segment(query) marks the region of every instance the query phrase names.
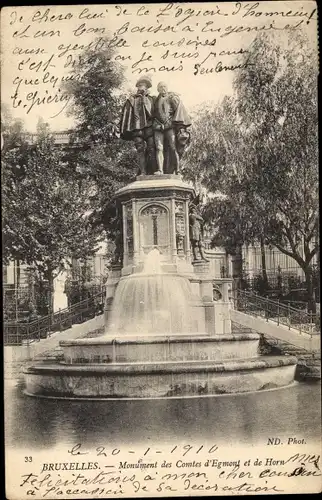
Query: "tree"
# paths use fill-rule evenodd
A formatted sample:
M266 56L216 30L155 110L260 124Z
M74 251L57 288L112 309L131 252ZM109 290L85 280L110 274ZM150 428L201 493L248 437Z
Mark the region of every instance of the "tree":
M97 243L102 237L102 229L98 227L94 228L89 222L91 210L89 186L80 185L68 171L68 164L62 161L63 152L56 148L52 139L46 128L41 126L42 131L34 147L29 148L24 159L25 163L23 175L10 182L7 179L3 207L3 228L5 252L8 258L19 259L24 263L30 265L40 277L48 282L50 301L50 313L53 309L53 281L65 267L67 262L72 258L85 258L95 253ZM16 150L8 150L3 156L3 170L5 174L11 171L19 155Z
M13 120L8 108L4 104L2 114L2 124L3 139L1 179L2 183L3 209L4 216L10 221L10 225L3 224L3 258L5 265L12 259L18 261L17 269L19 269L19 262L21 255L16 245L15 234L9 227L16 227L20 222L18 215L15 210L16 204L16 185L25 177L26 165L28 160L29 148L27 143L24 138L24 125L22 120ZM19 285L19 273L18 275L18 287Z
M95 194L92 198L92 206L93 210L91 220L93 224L103 224L108 236L113 238L119 222L113 197L116 191L135 178L138 167L137 157L133 145L119 138L118 129L122 105L126 99L120 91L125 80L124 69L120 64L113 62L115 51L109 47L109 39L101 39L99 49L89 48L82 53L80 60L73 68L65 89L73 98L73 104L69 113L76 118L76 126L73 132L74 140L83 145L69 160L74 169L78 172L82 181L91 184Z
M185 173L188 178L193 179L198 164L198 180L211 192L221 191L226 197L219 211L214 200L209 201L205 213L216 219L221 238L238 250L240 243L260 242L262 250L265 244L272 244L285 254L293 258L304 271L306 278L309 310L315 310L312 286L312 260L319 250L318 231L317 114L317 53L303 34L290 34L287 42L263 35L257 36L246 54L252 64L242 65L244 55L240 61L242 66L234 81L234 96L225 99L212 110L201 112L194 126L195 140L186 158ZM227 223L227 218L233 218L235 223Z
M208 193L203 204L203 215L207 221L211 221L216 228L212 242L213 246L223 246L232 257L234 284L239 287L243 276L242 248L244 243L253 243L256 238L258 221L255 212L250 210L247 201L248 192L247 186L250 181L249 172L243 158L244 137L237 111L235 98L225 97L220 103L215 104L212 109L208 106L200 109L198 115L193 124L192 133L192 144L184 159L183 168L183 173L186 179L192 181L199 191L201 186L205 187Z
M259 213L266 240L285 254L293 258L303 270L306 278L308 305L309 310L315 312L315 306L312 285L312 260L319 250L318 231L318 177L317 60L316 49L303 34L290 34L287 45L272 44L272 39L262 35L256 38L251 48L251 58L255 65L242 69L235 80L236 97L239 116L246 131L245 138L247 146L247 159L252 176L252 182L249 188L249 197L250 207Z

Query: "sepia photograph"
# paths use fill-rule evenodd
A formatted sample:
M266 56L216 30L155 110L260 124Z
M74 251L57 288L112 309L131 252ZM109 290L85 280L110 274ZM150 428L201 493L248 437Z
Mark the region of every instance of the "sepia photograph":
M7 500L217 496L314 493L321 492L321 400L318 100L318 19L315 1L269 1L249 2L146 3L7 6L1 10L1 138L3 327L5 454L5 492Z

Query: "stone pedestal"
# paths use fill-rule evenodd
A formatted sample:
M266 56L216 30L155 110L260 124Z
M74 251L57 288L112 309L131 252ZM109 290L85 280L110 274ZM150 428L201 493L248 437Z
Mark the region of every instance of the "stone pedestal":
M210 263L204 260L193 260L192 263L194 270L194 272L198 275L209 275L210 269Z
M123 267L114 266L107 283L107 294L106 317L108 317L117 285L121 277L125 277L143 271L145 259L149 252L155 248L159 251L161 259L161 272L185 276L189 279L194 299L193 309L197 331L204 331L209 335L231 333L231 323L229 317L231 280L227 278L215 280L211 277L210 262L199 260L191 261L189 226L189 203L196 196L192 187L182 181L181 177L177 175L164 175L159 177L152 175L137 177L136 181L119 190L115 196L122 213L123 237Z
M190 280L195 293L200 297L204 308L206 331L209 335L220 334L231 334L231 323L229 310L232 306L230 299L230 292L232 285L232 279L228 278L221 278L215 279L210 276L210 263L202 260L193 261L194 277Z
M106 298L114 297L116 287L118 283L121 276L121 265L113 265L110 273L107 280L106 285Z
M106 295L104 308L105 326L106 327L108 319L110 315L112 307L113 299L115 294L116 288L121 277L122 266L119 264L113 265L110 273L106 282Z
M231 334L231 329L230 310L233 304L231 300L232 278L220 278L213 280L213 295L215 315L215 334Z
M182 181L179 175L163 175L159 177L152 175L138 176L136 181L119 190L115 196L122 209L123 233L123 262L122 277L141 270L146 256L152 249L157 248L160 252L164 272L177 272L186 274L192 272L189 232L189 203L195 196L194 189Z

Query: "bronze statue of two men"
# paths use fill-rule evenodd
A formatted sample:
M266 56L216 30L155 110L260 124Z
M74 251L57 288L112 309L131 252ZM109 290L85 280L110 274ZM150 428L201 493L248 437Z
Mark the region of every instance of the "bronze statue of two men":
M133 140L138 153L141 175L147 175L151 174L160 175L164 173L171 174L178 174L180 158L190 142L190 134L188 129L191 125L189 117L178 94L168 91L166 84L161 81L158 85L158 96L150 96L149 89L152 85L150 76L144 76L139 79L136 85L138 91L128 98L123 108L120 127L120 136L125 140Z

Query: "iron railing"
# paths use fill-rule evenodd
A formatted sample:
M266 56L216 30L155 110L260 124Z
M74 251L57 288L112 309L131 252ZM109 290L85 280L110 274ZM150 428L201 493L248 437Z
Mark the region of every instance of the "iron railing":
M309 312L286 305L278 301L274 301L268 298L263 297L253 293L238 289L235 294L234 301L235 309L244 312L248 314L266 319L266 321L273 321L280 325L286 326L290 329L295 329L302 333L316 334L320 333L320 329L319 324L320 316Z
M267 271L267 283L264 282L261 269L249 269L244 274L242 281L243 285L242 288L249 291L256 292L262 295L272 294L287 295L292 295L291 301L295 301L297 300L304 301L307 293L307 288L304 273L299 267L284 269L283 270L279 265L277 271L271 269ZM312 285L314 290L314 294L316 302L320 302L320 274L319 269L316 265L312 265ZM303 298L296 299L297 296Z
M69 328L74 324L82 323L98 315L103 313L105 297L105 289L102 289L99 293L67 308L61 310L51 315L44 316L30 322L5 322L3 330L4 345L19 345L33 341L38 341L47 337L54 332L63 331Z

